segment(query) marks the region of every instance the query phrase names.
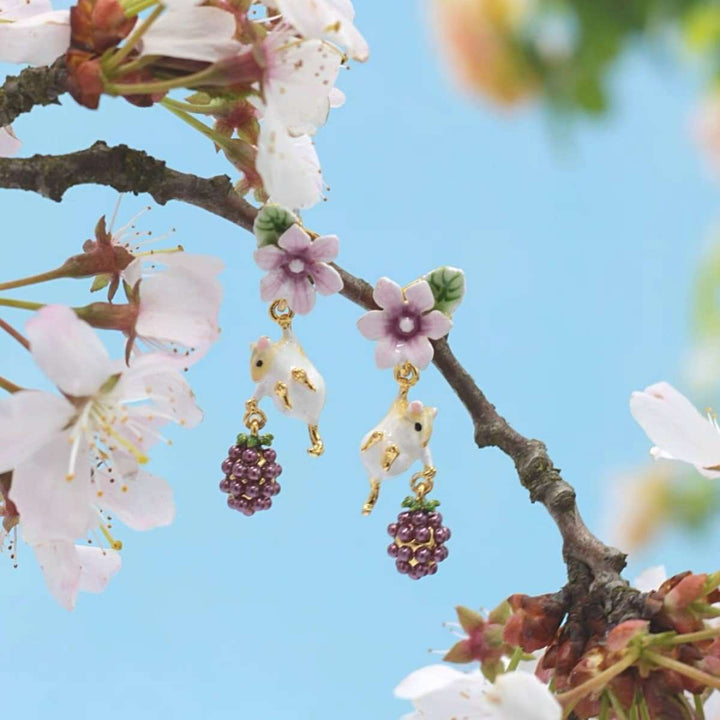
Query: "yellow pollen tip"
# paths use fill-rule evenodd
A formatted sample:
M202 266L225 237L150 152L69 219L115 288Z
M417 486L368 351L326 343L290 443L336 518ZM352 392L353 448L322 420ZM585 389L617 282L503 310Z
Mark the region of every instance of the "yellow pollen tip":
M122 493L123 492L127 492L128 491L128 487L125 485L124 484L121 488Z
M74 479L75 475L74 473L68 473L65 478L67 482L71 482Z
M110 533L108 529L105 525L100 525L100 529L102 533L112 549L118 551L122 549L123 545L121 541L115 539Z

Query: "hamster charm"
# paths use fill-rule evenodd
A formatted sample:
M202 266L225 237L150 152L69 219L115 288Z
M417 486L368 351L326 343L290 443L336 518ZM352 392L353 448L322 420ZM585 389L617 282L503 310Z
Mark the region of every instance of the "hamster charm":
M276 301L269 312L282 328L282 337L274 343L266 335L251 345L252 352L250 364L251 377L257 386L250 401L255 403L268 396L272 398L277 409L284 414L299 419L307 426L311 444L308 453L314 456L321 456L325 448L318 429L319 420L325 401L325 384L322 376L309 359L292 331L291 322L293 314L281 301Z
M370 496L363 507L363 514L370 514L378 498L381 483L385 478L399 475L407 471L417 460L421 460L426 468L433 467L428 444L431 436L437 409L425 406L417 400L408 403L407 397L401 391L400 395L393 403L388 413L378 425L363 438L361 445L361 459L369 477L371 488Z
M377 502L382 481L387 478L402 474L418 461L423 462L423 469L411 477L410 486L416 496L408 496L402 504L405 509L398 516L397 521L387 527L393 541L388 548L388 554L395 559L397 570L415 580L437 572L438 564L449 555L444 543L450 538L450 530L442 525L442 516L436 509L440 502L425 497L432 491L436 471L433 466L429 445L437 412L436 408L425 406L418 400L408 401L409 390L419 380L419 372L415 366L408 362L396 367L394 373L400 389L388 412L378 425L363 437L360 448L361 459L369 478L371 490L362 510L364 515L369 515Z

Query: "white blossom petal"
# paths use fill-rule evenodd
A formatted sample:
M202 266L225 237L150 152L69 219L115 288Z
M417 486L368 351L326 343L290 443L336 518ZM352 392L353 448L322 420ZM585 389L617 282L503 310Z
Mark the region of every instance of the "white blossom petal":
M172 488L165 480L138 468L136 463L133 473L118 472L119 468L113 466L113 472L99 471L95 474L97 504L117 517L126 525L134 530L143 531L158 527L169 525L174 520L175 510Z
M72 445L69 431L57 435L26 460L15 467L9 497L17 506L21 519L22 534L25 541L33 545L52 540L65 540L72 541L87 534L90 529L98 525L98 515L92 504L93 494L90 472L88 446L84 440L80 440L73 468L73 476L68 480Z
M405 288L405 297L410 308L415 312L419 314L429 311L435 306L435 299L428 282L424 280L420 280L412 283Z
M393 311L401 309L404 304L402 290L398 284L389 278L383 277L378 280L373 293L373 300L382 308Z
M342 62L342 56L338 49L320 40L298 41L288 37L284 31L276 35L270 34L265 42L269 58L269 66L264 84L266 104L280 117L291 135L314 134L319 126L325 125L330 109L330 96Z
M650 567L646 569L637 577L632 582L633 587L642 592L650 592L658 589L667 579L667 573L664 565Z
M26 323L26 330L30 343L33 358L42 371L64 392L75 397L93 396L112 374L112 367L107 351L97 335L88 324L78 318L70 308L60 305L50 305L41 309Z
M122 562L120 553L114 550L105 548L82 546L76 546L81 569L79 589L84 592L99 593L104 591L111 577L120 570Z
M52 5L50 0L0 0L0 21L16 20L52 11Z
M229 12L216 7L199 7L183 4L164 13L152 24L142 38L142 55L157 55L184 59L213 62L238 54L245 47L234 38L236 24L234 16Z
M50 64L68 49L70 42L69 10L59 10L20 18L11 22L0 22L0 62L25 63L37 66Z
M272 202L294 209L305 209L311 207L321 200L323 191L324 183L317 154L309 136L291 137L281 119L267 107L260 129L256 162L256 168L262 179L265 188Z
M310 3L305 0L272 0L272 4L281 12L286 20L291 24L306 38L326 38L346 47L350 56L359 61L365 61L369 56L369 49L366 41L353 24L354 11L351 4L344 0L340 2L333 0L314 0Z
M34 452L45 444L55 435L61 432L75 413L74 407L64 398L39 391L20 391L0 400L0 472L11 470L24 461Z
M707 468L720 465L720 432L705 418L696 409L687 398L666 382L661 382L650 386L641 392L634 392L631 397L630 406L633 417L639 423L650 439L661 450L679 460Z
M11 126L7 126L5 127L0 127L0 157L9 157L18 153L22 145L21 142L14 133Z
M466 674L446 665L436 664L418 669L403 679L395 688L394 693L397 698L412 700L428 693L444 688L459 679L464 678Z
M521 672L511 672L500 675L487 693L486 698L491 713L487 717L496 720L560 720L562 716L562 710L560 705L546 685L541 682L536 676Z

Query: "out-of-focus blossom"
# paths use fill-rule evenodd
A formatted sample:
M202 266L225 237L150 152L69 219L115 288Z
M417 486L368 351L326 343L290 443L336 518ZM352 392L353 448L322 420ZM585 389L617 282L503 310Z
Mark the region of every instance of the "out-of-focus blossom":
M21 63L28 63L32 65L43 65L50 64L67 50L70 42L70 19L68 10L53 11L49 0L0 0L0 62Z
M19 150L22 144L21 142L14 133L11 126L4 127L0 127L0 157L9 157L15 155Z
M431 362L434 352L429 339L438 339L446 335L452 327L452 320L439 310L433 310L435 299L427 281L423 280L411 283L405 290L389 278L381 278L374 289L373 298L382 309L370 311L358 319L358 329L367 339L379 341L375 352L376 365L381 368L387 368L408 361L422 370Z
M200 422L202 415L184 378L166 357L149 354L136 359L130 367L112 361L92 329L65 306L48 306L39 311L25 326L34 361L62 392L63 396L37 391L19 391L0 402L0 471L12 471L9 498L17 509L23 539L36 549L51 591L64 606L71 608L83 583L99 588L100 578L112 575L115 561L79 557L73 542L97 528L110 540L99 509L113 511L133 528L144 529L170 523L174 513L171 490L165 481L140 470L138 465L147 462L147 450L163 438L158 429L172 421L190 427ZM83 574L83 567L95 568Z
M451 720L456 717L468 720L560 720L562 714L560 705L545 685L533 675L522 672L511 672L499 676L494 683L490 683L480 672L464 673L443 665L432 665L419 669L408 676L395 688L395 696L412 701L415 711L404 716L402 720Z
M720 429L714 416L703 417L687 398L666 382L659 382L641 391L633 392L629 405L634 418L641 426L655 446L650 450L655 459L678 460L692 464L706 477L720 477Z
M606 532L609 542L627 552L633 552L649 544L669 521L670 513L671 489L674 477L673 467L668 463L647 465L632 472L622 473L610 480L610 488L606 502L605 518Z
M482 94L503 105L513 105L533 94L538 83L532 68L527 63L519 46L517 34L529 15L534 4L532 0L431 0L431 23L436 33L441 52L446 58L452 74L462 88L470 92Z
M703 100L695 112L692 121L692 133L708 166L713 174L720 178L720 91L715 91Z
M307 233L295 223L279 237L277 245L266 245L257 249L254 254L255 261L261 269L270 271L261 282L261 296L264 301L271 301L282 298L286 299L290 308L299 314L308 314L315 305L316 291L324 295L332 294L340 291L344 285L338 272L328 264L338 255L339 243L337 236L332 235L319 237L312 241Z

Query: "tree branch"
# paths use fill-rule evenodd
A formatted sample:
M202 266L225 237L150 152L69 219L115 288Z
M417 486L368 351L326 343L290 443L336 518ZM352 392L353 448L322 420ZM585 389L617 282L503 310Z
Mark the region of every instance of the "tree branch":
M58 98L66 92L67 72L63 56L51 66L24 69L18 76L8 76L0 90L0 127L11 124L19 115L28 112L36 105L58 104Z
M578 577L576 596L586 597L589 592L598 596L598 602L607 606L611 598L630 598L620 574L625 564L625 554L605 545L588 530L578 510L575 492L554 466L543 443L520 434L499 414L452 352L445 337L435 343L434 363L466 408L474 423L475 441L480 448L496 446L513 460L521 482L528 491L532 502L538 501L545 506L555 522L563 539L563 556L568 569L570 584ZM120 191L147 192L160 204L175 200L191 203L251 231L257 210L237 194L228 176L218 176L206 179L167 168L165 163L136 150L121 146L110 148L101 141L86 150L62 156L36 156L25 159L0 159L0 187L32 190L59 202L68 187L80 184L94 183L110 186ZM343 296L365 309L375 308L370 284L335 265L344 280ZM621 600L605 610L621 616L630 602Z

